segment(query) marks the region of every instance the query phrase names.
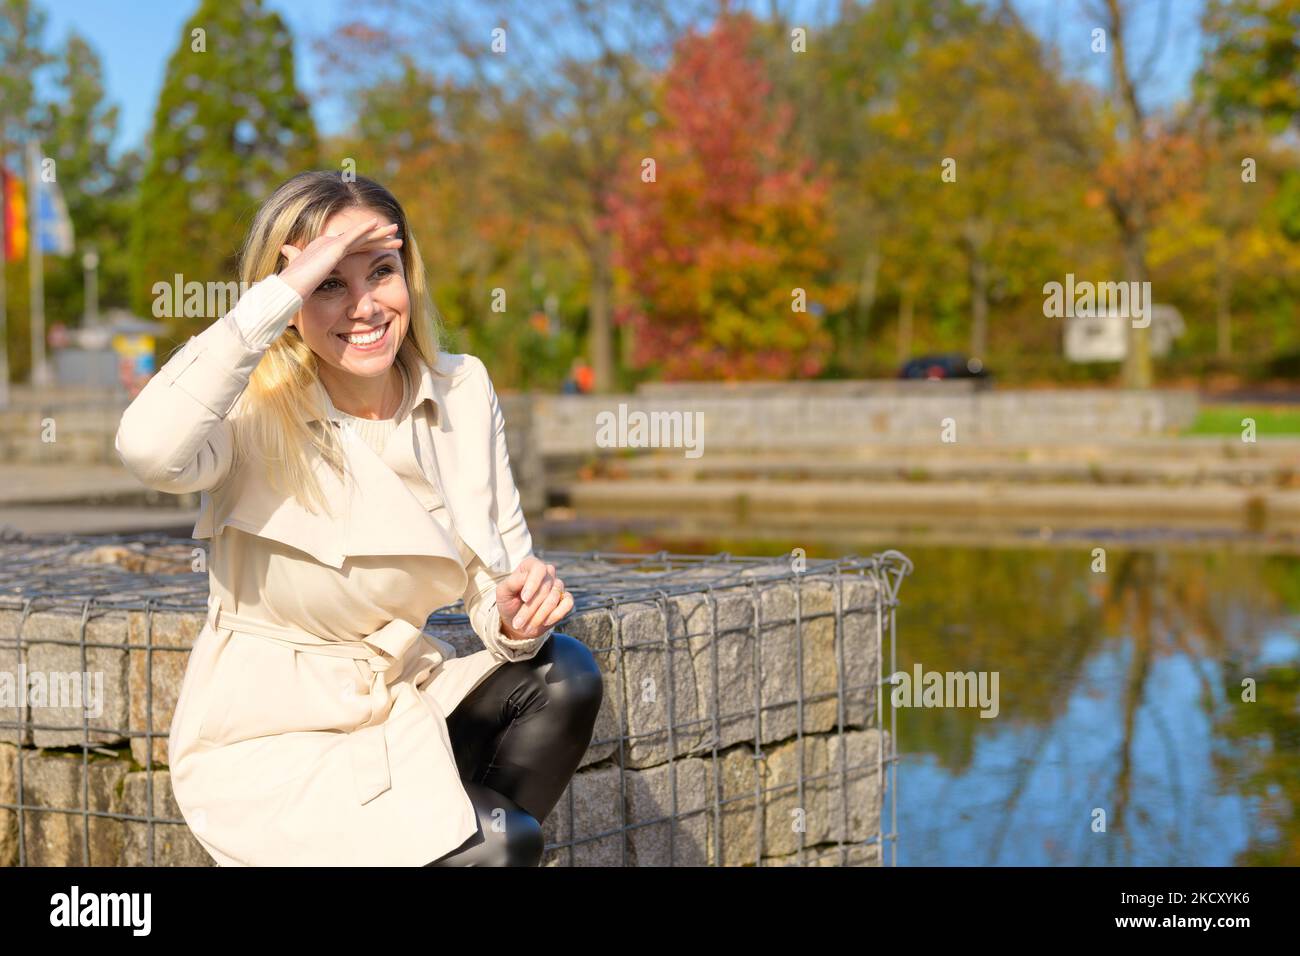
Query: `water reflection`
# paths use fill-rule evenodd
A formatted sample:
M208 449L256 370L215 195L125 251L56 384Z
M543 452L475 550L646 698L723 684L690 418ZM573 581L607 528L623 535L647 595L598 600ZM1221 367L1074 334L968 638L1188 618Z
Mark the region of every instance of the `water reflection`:
M908 708L899 710L899 863L906 865L1298 865L1300 857L1300 557L1235 550L1223 542L1199 551L1108 547L1103 571L1095 571L1091 548L912 547L896 541L916 565L901 589L897 664L901 671L999 671L1000 710L996 719L980 719L977 708ZM880 550L877 546L820 548L806 541L688 538L640 534L582 539L548 536L546 546L699 553L781 554L799 545L813 558ZM1254 701L1242 700L1247 679L1255 681ZM1105 832L1093 831L1099 810L1105 813Z

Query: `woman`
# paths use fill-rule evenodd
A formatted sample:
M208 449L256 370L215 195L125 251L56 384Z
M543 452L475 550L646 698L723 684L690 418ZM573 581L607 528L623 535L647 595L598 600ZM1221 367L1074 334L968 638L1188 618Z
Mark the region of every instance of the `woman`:
M171 492L203 491L196 537L211 537L209 615L190 655L169 734L169 765L176 802L200 844L222 865L539 865L542 822L557 802L589 744L603 687L592 653L554 627L574 606L553 566L536 559L509 465L499 400L481 360L441 351L421 258L399 202L378 182L315 170L285 182L258 209L242 251L240 273L247 290L233 309L183 345L126 409L115 442L122 461L148 487ZM460 598L485 649L465 656L421 631L431 612Z

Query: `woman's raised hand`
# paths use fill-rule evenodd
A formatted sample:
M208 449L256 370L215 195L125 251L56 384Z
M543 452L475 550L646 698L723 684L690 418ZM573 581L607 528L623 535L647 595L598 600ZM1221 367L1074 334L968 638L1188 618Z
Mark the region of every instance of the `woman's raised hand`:
M402 245L402 240L393 236L398 227L396 223L377 228L378 218L371 218L344 232L318 236L303 248L288 244L281 246L281 252L288 262L279 276L299 294L305 301L329 275L343 258L350 254L377 249L396 249Z

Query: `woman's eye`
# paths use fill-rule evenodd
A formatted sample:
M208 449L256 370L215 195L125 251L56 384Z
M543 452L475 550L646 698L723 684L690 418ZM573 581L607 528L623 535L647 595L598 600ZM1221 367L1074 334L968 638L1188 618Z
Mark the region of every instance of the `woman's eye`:
M343 287L343 284L336 278L328 279L316 288L318 293L327 293L335 291ZM385 278L389 275L394 274L396 270L391 265L385 264L377 268L372 277Z

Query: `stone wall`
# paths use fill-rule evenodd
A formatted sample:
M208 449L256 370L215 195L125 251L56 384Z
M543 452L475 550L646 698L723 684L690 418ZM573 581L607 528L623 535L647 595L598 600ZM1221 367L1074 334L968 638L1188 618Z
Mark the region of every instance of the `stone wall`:
M127 402L116 395L106 394L102 401L89 402L82 398L54 398L43 404L32 403L18 404L0 411L0 459L8 463L120 463L114 447L114 438Z
M1086 437L1091 443L1150 436L1189 426L1197 416L1198 402L1194 392L1169 390L1135 391L1089 389L1017 391L928 388L922 387L856 394L848 390L728 390L725 386L651 390L644 395L536 396L534 411L541 447L547 456L601 453L596 443L598 414L609 413L617 422L620 402L627 405L626 412L675 413L681 418L701 412L704 451L749 449L790 451L829 448L839 451L886 442L936 444L946 419L953 419L956 441L964 445L983 442L1015 442L1070 443Z
M705 448L798 450L804 448L867 446L883 442L936 443L944 418L955 420L958 442L1017 442L1068 443L1085 438L1092 443L1149 437L1190 426L1200 407L1195 392L1179 390L1134 391L1099 389L1017 391L979 388L966 383L844 381L776 383L650 383L636 393L601 396L510 393L500 395L512 465L530 511L540 507L544 490L542 457L596 453L596 416L603 411L617 414L621 402L631 410L704 414ZM100 402L34 403L0 411L0 451L8 462L78 462L119 464L112 442L126 400L117 396ZM51 443L40 440L47 421L54 421L58 441Z
M121 464L113 442L128 400L118 393L106 393L96 402L77 392L65 394L55 393L43 404L32 397L7 409L0 409L0 460L12 465ZM532 425L532 403L526 395L500 395L500 401L507 425L506 438L512 468L527 512L539 512L545 505L545 486L541 447ZM177 497L141 489L138 497L152 504L161 497L176 507L196 508L200 506L198 493ZM111 497L122 499L119 491Z
M562 629L591 647L605 675L604 698L593 741L574 779L543 827L549 849L544 865L840 865L838 845L878 841L889 740L877 723L879 660L876 578L830 565L773 578L768 563L730 576L724 585L702 568L697 590L679 573L675 593L646 593L617 601L574 588L579 607ZM173 799L166 769L167 735L190 647L203 627L204 610L113 610L91 615L83 628L81 613L0 609L0 672L102 672L104 713L88 719L78 707L0 707L0 865L19 863L19 771L26 865L211 865L212 861L190 834ZM426 629L468 654L482 647L462 617L437 614ZM550 558L566 580L580 581L598 562L560 559ZM879 865L879 843L845 848L850 865Z

